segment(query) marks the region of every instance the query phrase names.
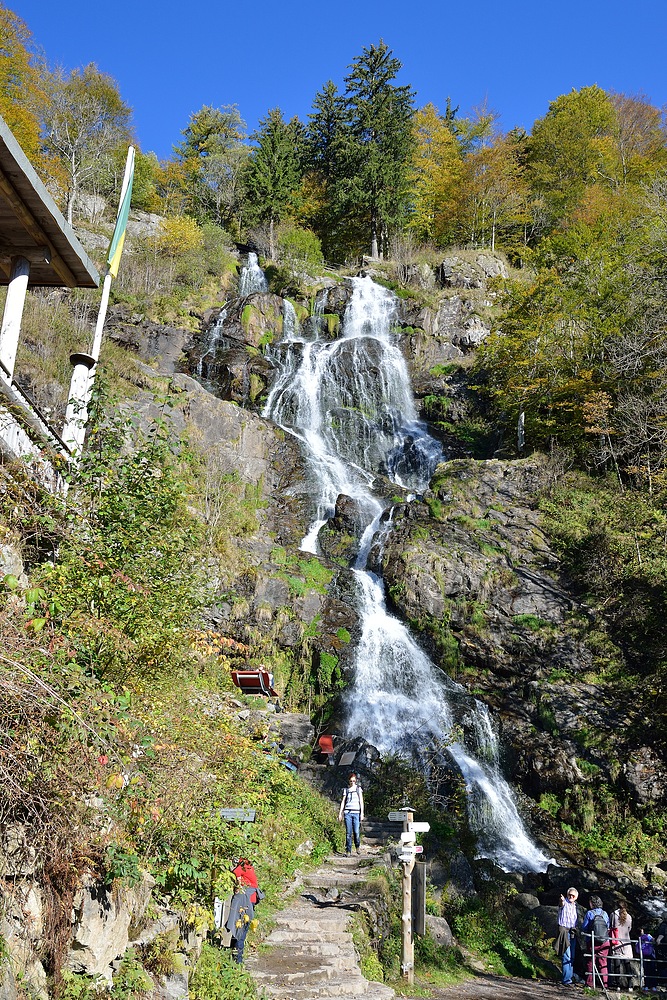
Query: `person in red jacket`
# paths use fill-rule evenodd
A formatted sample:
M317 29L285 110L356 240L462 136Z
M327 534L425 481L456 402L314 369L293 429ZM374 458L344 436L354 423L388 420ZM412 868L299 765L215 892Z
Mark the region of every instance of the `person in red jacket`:
M249 894L250 901L255 905L263 897L263 893L259 890L257 877L253 865L248 859L241 857L238 860L232 870L232 872L244 886L251 888L253 890Z

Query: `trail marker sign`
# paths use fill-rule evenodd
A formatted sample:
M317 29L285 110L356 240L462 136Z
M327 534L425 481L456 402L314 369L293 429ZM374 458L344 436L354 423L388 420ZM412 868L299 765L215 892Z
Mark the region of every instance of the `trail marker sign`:
M220 818L224 820L242 822L254 822L256 817L256 810L252 809L234 808L230 808L228 809L220 809L219 812Z
M427 822L409 822L408 825L408 830L417 833L425 833L430 831L430 824Z
M405 811L391 811L388 815L389 822L403 822L405 818Z

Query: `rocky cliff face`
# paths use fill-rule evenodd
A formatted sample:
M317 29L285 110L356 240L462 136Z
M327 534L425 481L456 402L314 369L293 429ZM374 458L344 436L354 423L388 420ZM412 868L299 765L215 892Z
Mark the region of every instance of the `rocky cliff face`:
M501 725L508 773L534 801L549 795L559 802L559 819L576 821L600 777L641 809L664 800L665 790L655 752L638 737L631 704L623 691L597 676L599 631L586 608L580 606L543 531L537 498L549 478L540 460L507 461L454 458L440 467L425 497L398 506L381 561L395 611L409 621L440 666L494 708ZM354 503L340 496L334 516L320 533L322 556L317 561L297 552L313 513L307 477L296 442L248 411L217 399L180 375L182 418L207 452L219 451L223 466L261 490L256 529L239 542L245 557L229 575L224 596L210 612L211 622L244 639L252 632L265 635L300 661L317 663L323 653L335 655L344 674L356 633L357 615L349 599L349 565L356 542ZM474 413L475 399L465 383L471 353L492 328L493 280L506 275L505 263L490 253L446 257L430 280L425 298L397 298L395 328L425 415L434 398L440 400L448 418L438 429L451 456L471 454L456 429ZM272 379L272 359L260 350L280 338L287 313L296 314L305 334L338 337L351 292L348 284L326 281L311 303L293 303L290 311L278 296L260 292L229 303L225 312L209 314L199 343L189 345L195 370L208 351L205 383L229 400L256 409ZM539 811L535 818L547 828L553 825L550 815ZM389 498L398 492L388 483L379 491ZM574 845L558 834L563 851ZM610 750L608 734L616 733Z

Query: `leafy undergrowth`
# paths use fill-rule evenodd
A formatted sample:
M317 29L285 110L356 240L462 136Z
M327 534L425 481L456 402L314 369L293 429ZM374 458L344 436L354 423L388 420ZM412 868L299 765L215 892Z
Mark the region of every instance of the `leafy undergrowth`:
M492 887L482 896L478 895L449 908L448 918L454 934L462 947L483 963L487 971L495 974L528 978L549 975L550 969L544 947L544 935L535 921L515 915L506 886Z
M240 855L251 856L269 905L298 867L321 860L341 838L333 807L286 767L261 717L255 725L239 719L233 700L229 665L249 652L231 639L211 651L210 635L202 642L197 617L208 596L203 571L207 553L201 515L191 503L197 491L184 447L171 441L161 420L142 429L117 417L104 424L96 422L86 457L66 497L51 497L18 469L4 470L0 504L0 540L21 541L31 585L10 575L0 582L0 629L4 642L0 655L0 825L17 830L17 850L30 855L53 917L45 935L43 960L55 991L72 998L94 996L95 985L79 977L61 980L73 896L85 872L109 886L137 884L146 872L155 879L154 900L167 902L202 932L209 926L213 898L232 889L231 862ZM234 824L220 818L221 808L256 809L256 823ZM140 984L123 993L117 976L117 997L140 995ZM207 953L200 976L221 958ZM244 985L224 996L249 996Z

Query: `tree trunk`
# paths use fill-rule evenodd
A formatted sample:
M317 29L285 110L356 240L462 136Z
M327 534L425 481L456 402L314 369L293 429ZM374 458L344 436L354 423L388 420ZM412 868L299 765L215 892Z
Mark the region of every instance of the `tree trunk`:
M375 211L372 211L371 216L371 256L374 260L378 258L378 248L377 215Z

